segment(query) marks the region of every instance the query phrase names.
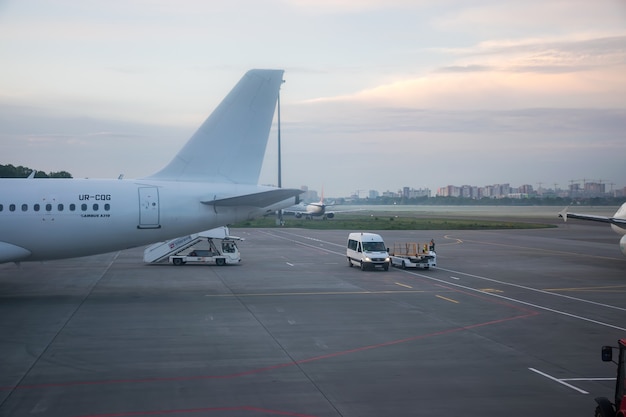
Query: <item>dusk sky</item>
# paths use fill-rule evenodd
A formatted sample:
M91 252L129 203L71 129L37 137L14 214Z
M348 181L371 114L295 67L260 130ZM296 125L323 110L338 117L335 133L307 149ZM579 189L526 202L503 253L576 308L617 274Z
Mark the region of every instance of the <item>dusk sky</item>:
M484 185L498 183L566 188L573 179L601 180L617 189L626 186L626 0L537 0L515 1L491 0L236 0L227 1L104 0L0 0L0 164L22 165L47 172L66 170L76 177L105 178L148 176L166 164L247 70L253 68L278 68L286 70L281 95L283 186L297 188L305 184L330 196L347 196L358 190L396 191L403 186L435 189L447 185ZM276 130L272 130L260 183L277 184Z

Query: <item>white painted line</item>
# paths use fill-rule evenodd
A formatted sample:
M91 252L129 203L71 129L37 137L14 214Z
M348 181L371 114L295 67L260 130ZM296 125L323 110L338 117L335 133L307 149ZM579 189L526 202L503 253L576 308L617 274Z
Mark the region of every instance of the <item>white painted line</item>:
M548 291L512 283L502 281L482 276L451 270L438 267L438 269L448 272L488 281L500 284L514 287L526 290L537 292L543 294L567 299L599 306L622 311L626 311L626 308L611 305L603 303L596 302L588 300Z
M626 332L626 328L595 320L563 311L532 303L509 297L496 293L487 292L467 286L451 282L431 276L404 270L403 272L424 278L433 281L449 285L490 296L506 300L538 309L562 315L602 326L611 328ZM464 273L459 274L485 279L491 281L497 281L486 278ZM608 307L613 307L593 302L588 302L594 304L599 304ZM522 287L521 286L510 284L504 283L502 284L511 285L518 287ZM587 302L586 300L578 300Z
M293 266L292 267L295 265L289 262L287 262L285 263L289 266Z
M527 368L530 370L536 373L545 377L561 384L581 393L582 394L589 394L588 392L574 386L563 381L564 380L559 379L540 371L533 368Z
M460 280L460 278L453 276L450 277L451 279Z
M517 303L584 321L626 332L626 328L618 326L559 310L509 297L504 296L500 294L484 292L471 287L435 278L432 276L418 273L406 270L401 271L403 272L433 281L457 287ZM626 308L619 307L611 305L578 298L525 286L506 282L477 275L447 269L438 267L437 269L448 272L506 285L540 293L552 296L590 304L617 310L626 311ZM317 247L312 245L308 245L298 241L273 233L263 231L260 233L265 233L274 237L294 242L294 243L315 248L339 255L345 256L345 252L339 252ZM302 236L282 231L281 233L302 237ZM452 279L459 280L459 278L451 276ZM325 242L337 246L343 246L341 245ZM287 263L291 266L295 265Z
M614 381L617 379L615 378L564 378L560 380L563 381Z

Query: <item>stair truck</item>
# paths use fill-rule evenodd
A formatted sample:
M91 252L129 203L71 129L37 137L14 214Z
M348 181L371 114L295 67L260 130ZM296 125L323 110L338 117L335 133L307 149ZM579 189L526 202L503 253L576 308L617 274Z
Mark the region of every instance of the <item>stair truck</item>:
M156 243L148 247L144 252L144 262L154 264L168 262L177 266L183 265L187 263L206 264L214 264L220 266L230 264L237 264L241 262L240 252L235 241L243 239L229 235L229 231L227 227L221 227L213 229L163 242Z
M423 243L409 242L404 242L402 243L394 243L389 253L392 266L399 267L403 269L408 268L419 268L428 269L432 267L436 267L436 254L431 245Z
M595 398L597 405L595 413L595 417L625 417L626 415L626 364L626 339L619 339L617 347L607 346L602 346L602 360L605 362L612 362L617 363L617 370L615 392L615 399L613 403L607 397L599 397ZM618 349L618 362L613 361L613 350Z

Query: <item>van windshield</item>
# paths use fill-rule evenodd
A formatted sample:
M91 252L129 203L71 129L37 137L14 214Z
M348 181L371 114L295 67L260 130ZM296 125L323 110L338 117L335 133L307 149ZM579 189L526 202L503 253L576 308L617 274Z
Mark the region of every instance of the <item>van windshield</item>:
M366 252L382 252L387 251L385 247L384 242L363 242L363 250Z

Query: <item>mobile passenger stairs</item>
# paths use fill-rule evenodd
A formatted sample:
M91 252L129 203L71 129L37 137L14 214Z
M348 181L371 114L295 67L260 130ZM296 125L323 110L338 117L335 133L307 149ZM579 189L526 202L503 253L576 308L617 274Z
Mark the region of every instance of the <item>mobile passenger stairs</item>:
M159 242L152 245L145 249L144 254L144 262L149 264L170 263L179 266L188 263L196 263L213 264L221 266L228 264L236 264L241 262L240 253L236 244L236 240L242 240L241 238L229 235L229 230L226 226L217 228L186 236L177 238L164 242Z

